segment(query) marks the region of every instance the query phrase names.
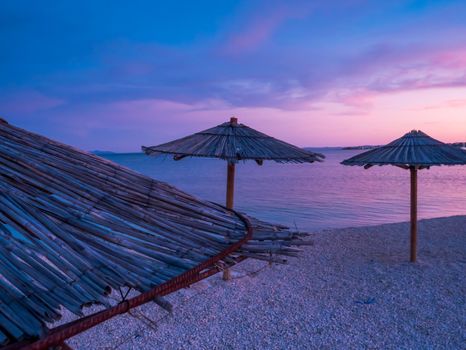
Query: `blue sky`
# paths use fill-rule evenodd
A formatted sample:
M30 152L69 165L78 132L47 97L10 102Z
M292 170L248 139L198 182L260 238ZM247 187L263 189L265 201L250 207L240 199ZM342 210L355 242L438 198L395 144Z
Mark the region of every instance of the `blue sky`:
M151 145L218 124L235 114L245 123L270 134L304 146L314 146L386 142L413 128L420 128L447 142L466 138L466 51L466 3L462 1L348 1L80 1L0 1L0 115L14 124L85 149L137 150L141 144Z

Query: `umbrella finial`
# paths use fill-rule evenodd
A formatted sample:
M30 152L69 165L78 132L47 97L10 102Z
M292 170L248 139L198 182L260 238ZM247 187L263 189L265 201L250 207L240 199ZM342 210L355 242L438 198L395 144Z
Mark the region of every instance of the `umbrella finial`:
M231 126L237 126L238 122L238 118L236 117L232 117L231 116L230 121Z

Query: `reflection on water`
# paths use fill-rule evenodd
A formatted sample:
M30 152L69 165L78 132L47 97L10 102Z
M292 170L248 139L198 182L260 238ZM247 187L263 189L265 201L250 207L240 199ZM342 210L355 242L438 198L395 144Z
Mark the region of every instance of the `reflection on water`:
M327 157L324 163L302 164L279 164L266 161L263 166L258 166L254 161L237 164L235 208L262 219L298 227L303 230L310 230L386 223L409 220L409 172L393 166L374 167L368 170L358 167L343 166L338 163L360 152L325 149L320 149ZM162 181L167 182L187 192L202 198L224 204L225 198L226 162L217 159L189 158L174 162L170 157L149 157L142 154L111 154L106 158ZM420 171L418 177L419 209L418 214L421 219L451 215L466 215L466 166L447 167L443 166Z

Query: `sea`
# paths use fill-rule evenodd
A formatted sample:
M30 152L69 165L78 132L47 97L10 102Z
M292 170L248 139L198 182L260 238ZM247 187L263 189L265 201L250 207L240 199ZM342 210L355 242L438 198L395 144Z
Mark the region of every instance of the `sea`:
M336 228L364 226L405 221L409 221L410 205L410 172L393 166L376 166L366 170L362 167L340 165L341 161L361 152L357 150L345 150L334 148L321 148L312 150L326 155L325 162L308 164L281 164L266 160L261 167L253 161L239 162L236 167L234 208L260 219L307 231ZM147 156L141 153L129 153L127 154L104 154L105 158L161 181L166 182L182 190L205 200L225 204L227 162L219 159L199 158L186 158L175 162L170 156ZM418 172L418 215L419 219L456 215L466 215L466 166L440 166Z

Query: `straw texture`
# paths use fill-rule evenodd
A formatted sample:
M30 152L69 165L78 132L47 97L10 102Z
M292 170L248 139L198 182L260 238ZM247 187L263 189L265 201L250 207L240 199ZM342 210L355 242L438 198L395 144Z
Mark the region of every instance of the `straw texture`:
M386 145L357 155L342 162L343 165L357 165L361 166L384 165L412 166L425 167L440 165L459 165L466 164L466 152L459 148L448 145L432 138L421 131L413 130L402 137Z
M246 225L232 212L212 203L201 201L169 185L152 179L98 157L15 127L0 120L0 346L24 339L41 336L46 332L45 322L53 322L61 317L61 306L80 316L82 305L93 303L109 304L105 296L113 289L127 286L143 292L175 277L214 256L245 236ZM265 260L272 253L294 256L300 250L290 246L307 243L298 238L304 234L255 220L253 236L236 254ZM235 263L234 255L224 259L226 264Z
M300 163L320 161L325 157L321 154L310 152L280 140L274 138L255 130L243 124L233 125L230 121L217 126L180 139L156 146L141 148L147 155L156 155L162 153L167 153L182 156L190 156L220 158L234 163L240 160L271 160L282 163Z

